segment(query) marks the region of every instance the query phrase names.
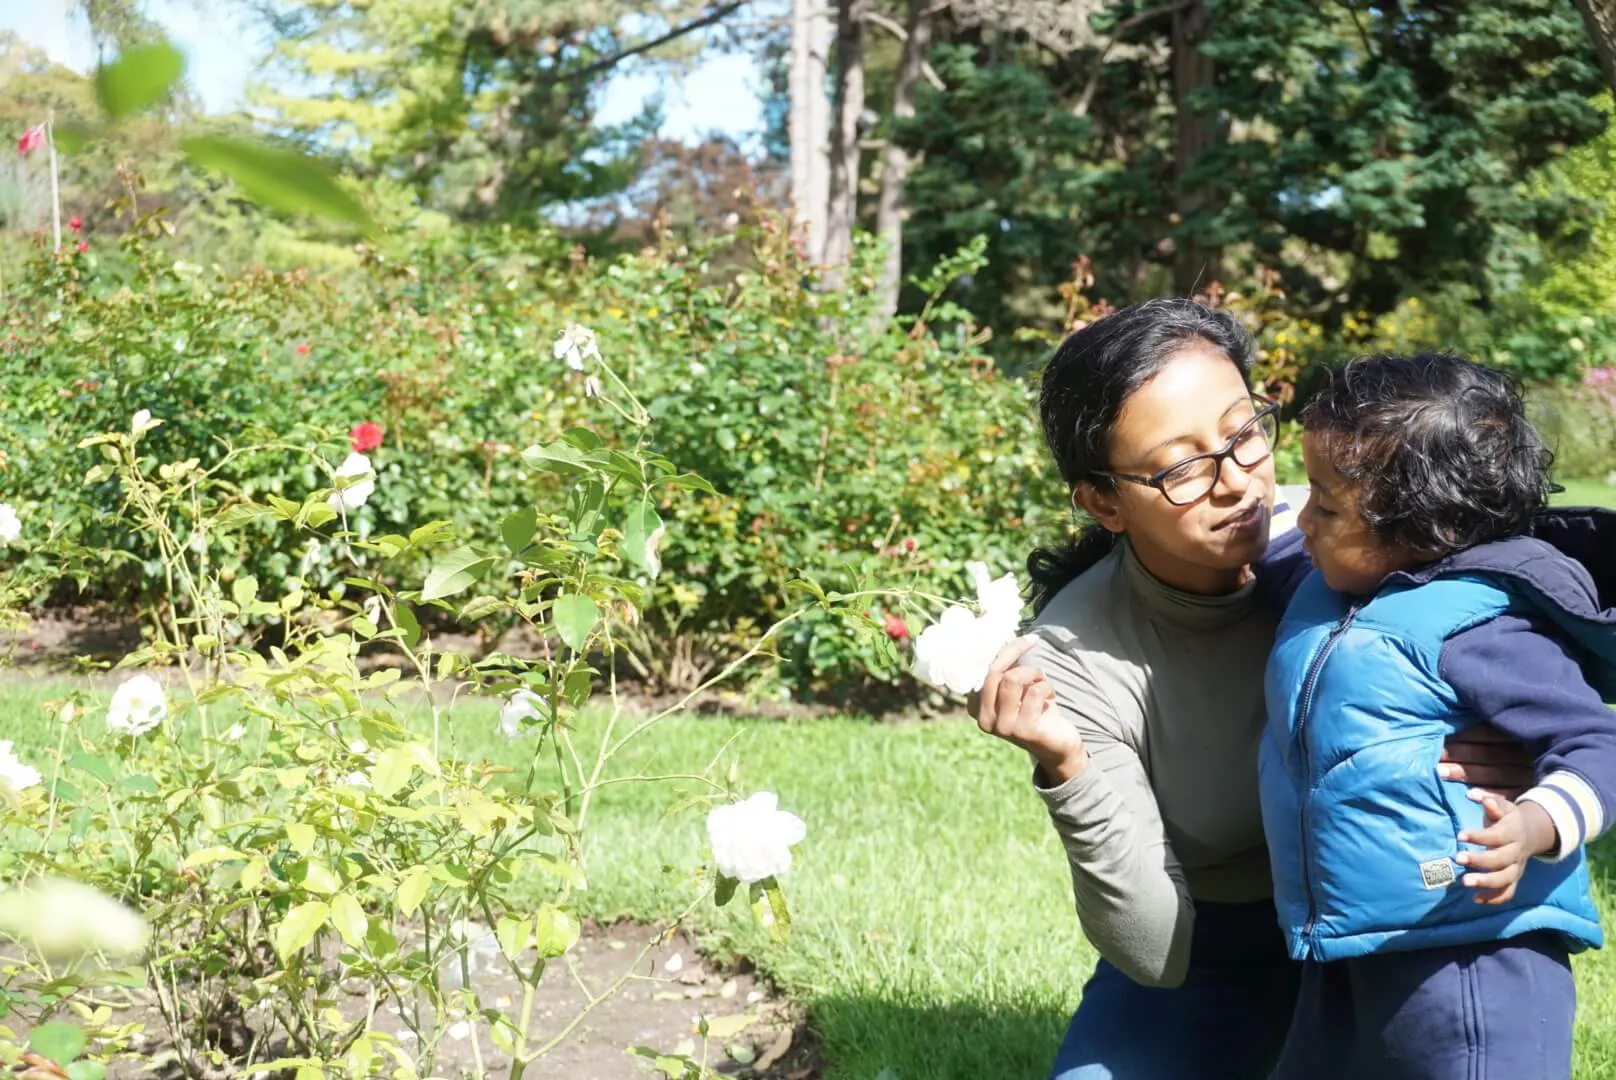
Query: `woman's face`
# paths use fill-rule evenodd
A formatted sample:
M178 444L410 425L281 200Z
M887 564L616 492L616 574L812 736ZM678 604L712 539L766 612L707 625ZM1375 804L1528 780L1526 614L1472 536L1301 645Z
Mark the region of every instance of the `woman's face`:
M1230 456L1223 460L1211 492L1185 506L1174 505L1157 489L1119 480L1111 491L1079 484L1078 499L1103 527L1126 534L1145 568L1165 583L1184 590L1212 595L1234 591L1244 580L1246 569L1267 546L1275 483L1272 453L1253 466L1243 468ZM1150 380L1127 398L1111 433L1109 472L1149 477L1193 455L1222 451L1253 417L1257 409L1237 367L1220 351L1204 343L1187 344Z

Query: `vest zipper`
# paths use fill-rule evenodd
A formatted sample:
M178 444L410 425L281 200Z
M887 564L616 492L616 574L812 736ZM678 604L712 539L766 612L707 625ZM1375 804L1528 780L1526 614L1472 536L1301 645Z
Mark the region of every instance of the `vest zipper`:
M1304 787L1298 802L1298 823L1300 844L1302 881L1308 904L1308 915L1301 934L1311 952L1311 939L1317 919L1317 911L1309 872L1310 858L1308 847L1307 808L1310 802L1313 778L1311 761L1305 739L1305 727L1317 681L1324 662L1338 641L1354 620L1362 604L1354 603L1329 634L1312 661L1304 681L1295 730L1295 737L1304 768Z

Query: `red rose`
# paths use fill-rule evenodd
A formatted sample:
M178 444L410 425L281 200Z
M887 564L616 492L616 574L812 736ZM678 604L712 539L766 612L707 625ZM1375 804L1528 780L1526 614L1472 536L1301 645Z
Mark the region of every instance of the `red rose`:
M45 126L41 124L27 129L18 139L17 146L19 154L26 155L36 149L43 148L46 144Z
M82 218L76 215L69 219L68 226L71 231L76 234L82 231Z
M895 641L904 641L910 636L910 631L905 621L900 617L891 613L886 613L884 621L885 631L889 637Z
M87 242L83 240L79 240L76 246L79 253L87 253L89 250L89 246Z
M917 542L912 536L904 541L904 547L907 552L914 552L917 547Z
M368 453L380 446L383 440L384 429L376 423L367 421L359 424L352 428L349 434L352 447L356 453Z
M299 355L307 355L310 351L311 346L307 342L297 344L294 351Z

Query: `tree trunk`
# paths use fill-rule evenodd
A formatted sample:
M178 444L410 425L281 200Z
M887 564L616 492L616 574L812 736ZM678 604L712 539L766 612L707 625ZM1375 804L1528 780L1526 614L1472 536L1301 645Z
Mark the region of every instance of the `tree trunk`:
M897 312L902 279L902 235L905 212L904 191L911 164L909 156L896 138L888 138L882 157L876 231L886 246L879 286L880 309L888 318ZM905 29L906 35L890 114L895 121L913 118L915 90L925 64L931 38L930 0L910 0Z
M1190 189L1185 180L1201 155L1224 138L1223 124L1217 117L1202 114L1188 104L1195 90L1212 85L1215 77L1214 62L1198 48L1211 28L1205 0L1195 0L1174 9L1172 20L1172 54L1176 116L1176 131L1174 164L1178 219L1181 229L1208 204L1205 194ZM1220 250L1202 244L1191 231L1182 231L1174 247L1174 292L1186 297L1220 275Z
M1576 0L1577 6L1582 15L1595 45L1600 65L1607 85L1616 93L1616 0Z
M825 248L826 218L829 196L829 136L830 108L826 90L829 32L828 11L820 0L793 0L792 45L790 61L790 117L791 197L795 212L805 228L805 248L811 260L821 259Z
M835 85L830 155L830 175L825 246L822 261L832 268L844 266L851 259L853 231L856 223L858 186L860 175L859 120L864 108L864 89L862 0L837 0Z

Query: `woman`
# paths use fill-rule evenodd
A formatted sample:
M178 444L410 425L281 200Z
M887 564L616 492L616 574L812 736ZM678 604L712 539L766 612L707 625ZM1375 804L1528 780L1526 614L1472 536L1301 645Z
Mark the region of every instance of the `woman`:
M1123 309L1068 337L1045 369L1039 405L1044 435L1075 503L1096 525L1068 549L1036 551L1029 561L1037 616L1032 633L998 658L973 708L981 728L1030 752L1035 782L1068 855L1080 923L1102 956L1055 1061L1055 1080L1241 1080L1266 1076L1282 1045L1296 995L1298 970L1285 953L1274 911L1258 801L1257 753L1264 722L1262 678L1276 623L1260 601L1251 568L1267 546L1276 488L1272 453L1278 407L1253 396L1247 383L1253 345L1234 319L1186 300L1156 300ZM1518 752L1485 739L1449 745L1457 761L1440 767L1445 779L1523 785Z

